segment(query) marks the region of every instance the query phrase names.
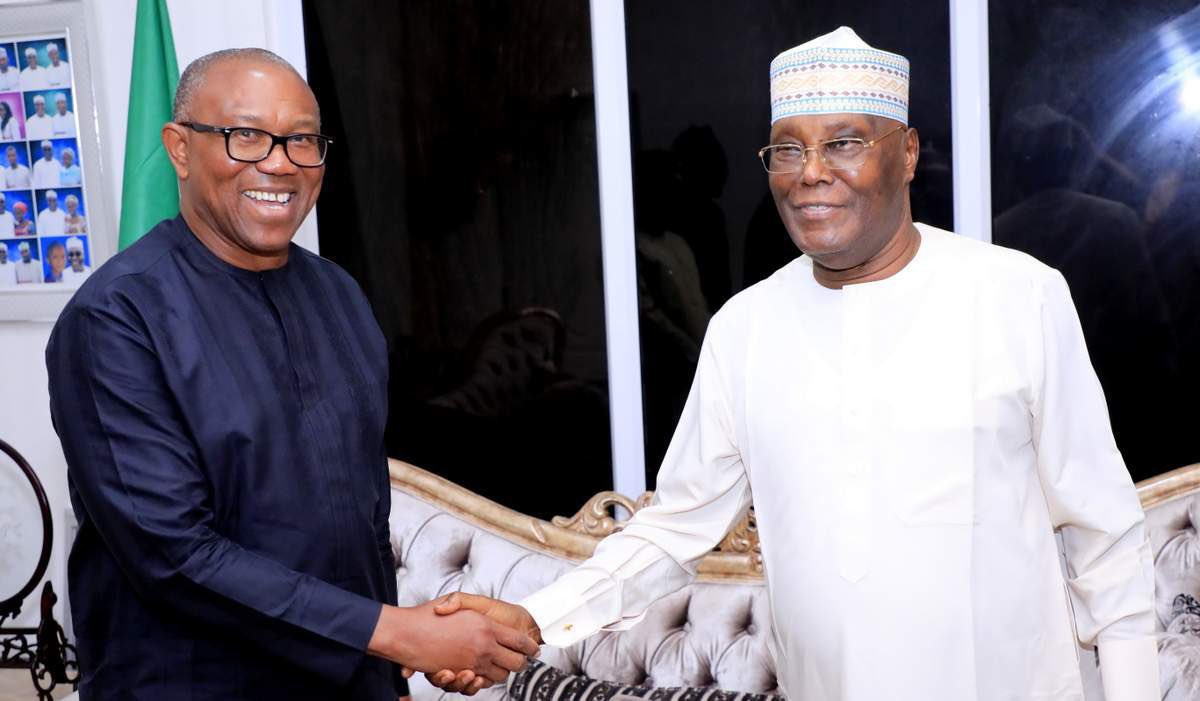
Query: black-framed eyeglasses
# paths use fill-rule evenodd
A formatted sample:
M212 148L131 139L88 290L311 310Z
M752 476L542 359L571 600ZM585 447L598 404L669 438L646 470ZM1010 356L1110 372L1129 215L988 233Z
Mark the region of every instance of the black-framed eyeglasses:
M324 162L332 139L324 135L312 133L300 133L279 135L260 129L249 127L221 127L193 122L179 122L179 124L200 133L216 133L224 136L227 155L232 159L240 162L255 163L266 160L276 145L282 145L286 157L296 166L309 168L321 166Z
M870 149L887 137L907 128L901 125L874 140L851 137L840 138L822 141L812 146L793 143L785 143L766 146L759 151L758 155L768 173L777 174L787 174L799 172L804 168L808 151L817 151L823 164L831 170L852 170L865 164Z

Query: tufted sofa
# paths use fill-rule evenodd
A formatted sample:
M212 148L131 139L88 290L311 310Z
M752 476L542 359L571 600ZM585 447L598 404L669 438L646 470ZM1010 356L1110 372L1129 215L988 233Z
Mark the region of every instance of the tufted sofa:
M708 687L764 695L780 693L767 643L769 618L752 511L700 565L696 582L654 604L641 624L624 633L602 632L566 649L543 648L540 665L510 681L509 687L495 686L475 698L498 699L509 696L545 698L549 692L529 693L537 677L581 680L557 686L552 698L568 699L563 689L583 690L594 699L597 679L635 686L627 693L655 698L667 697L651 687ZM550 523L514 512L417 467L392 460L392 543L398 565L397 580L401 605L412 605L458 590L515 601L550 582L591 553L598 541L620 525L609 513L615 505L631 512L648 502L648 493L636 502L608 491L594 497L572 518L557 517ZM1164 700L1200 699L1200 607L1191 620L1176 599L1181 594L1200 599L1200 543L1195 524L1200 523L1200 467L1199 463L1138 484L1155 554ZM1094 654L1081 652L1080 659L1089 701L1101 700ZM411 684L415 701L427 701L445 695L418 675Z

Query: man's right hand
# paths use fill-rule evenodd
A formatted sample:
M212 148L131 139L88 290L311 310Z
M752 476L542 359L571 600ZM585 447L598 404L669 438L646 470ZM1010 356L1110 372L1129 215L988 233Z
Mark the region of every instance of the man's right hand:
M455 592L433 602L437 615L445 616L461 610L468 610L480 613L497 622L526 634L538 644L543 642L540 629L536 622L526 609L518 605L488 597L460 592Z
M538 654L538 644L525 633L520 632L473 611L461 611L453 615L437 615L432 602L415 607L403 608L384 605L368 647L368 653L388 659L409 669L429 673L447 669L469 671L492 682L502 682L509 673L523 669L528 657Z
M434 602L436 614L443 616L457 615L463 612L473 611L483 614L493 620L522 632L538 643L543 642L540 629L528 611L517 605L483 596L456 592ZM481 689L491 686L491 680L480 677L465 669L446 668L434 673L427 673L426 677L431 684L445 691L473 695Z

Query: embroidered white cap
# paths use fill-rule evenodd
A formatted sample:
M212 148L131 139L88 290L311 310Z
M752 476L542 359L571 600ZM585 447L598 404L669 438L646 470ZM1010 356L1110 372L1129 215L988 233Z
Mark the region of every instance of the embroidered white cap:
M886 117L907 125L910 63L905 57L870 47L851 28L843 26L832 32L781 53L770 64L771 122L798 115L844 113L860 113Z

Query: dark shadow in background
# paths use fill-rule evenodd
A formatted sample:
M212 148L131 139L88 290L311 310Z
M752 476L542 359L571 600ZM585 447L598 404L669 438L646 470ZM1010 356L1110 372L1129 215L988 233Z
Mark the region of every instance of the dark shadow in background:
M665 452L693 378L705 329L714 307L704 289L702 267L707 244L724 244L723 233L715 225L723 222L716 204L684 176L687 162L675 150L647 150L637 154L633 165L639 312L640 355L643 381L643 418L647 454L660 456ZM716 162L724 162L714 156L709 166L690 164L698 172L712 172ZM652 474L657 472L657 461L646 465L648 484L652 484ZM728 286L708 292L718 296L728 294ZM683 216L688 207L694 208L694 216ZM715 260L716 265L726 265L724 256Z
M309 79L322 107L324 130L334 138L318 213L322 254L346 268L363 286L389 342L391 361L389 454L431 470L514 509L544 517L576 508L594 493L612 486L589 16L587 3L546 0L483 4L461 0L413 0L400 3L304 1Z

